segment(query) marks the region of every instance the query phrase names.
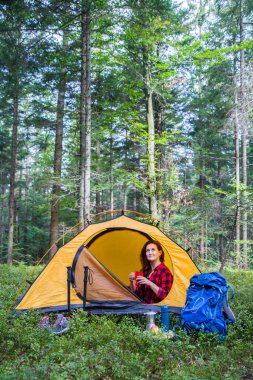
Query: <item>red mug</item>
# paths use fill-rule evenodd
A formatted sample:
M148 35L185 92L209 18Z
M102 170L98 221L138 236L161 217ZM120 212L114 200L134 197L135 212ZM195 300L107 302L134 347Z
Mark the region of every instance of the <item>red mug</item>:
M143 272L135 272L135 278L136 280L137 276L143 276Z

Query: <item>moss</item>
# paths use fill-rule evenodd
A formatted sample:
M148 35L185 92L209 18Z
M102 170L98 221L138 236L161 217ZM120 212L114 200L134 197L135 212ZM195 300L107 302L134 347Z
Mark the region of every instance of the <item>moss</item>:
M236 297L229 303L237 317L237 324L229 327L227 339L222 345L215 335L196 335L186 336L182 334L180 340L164 339L163 335L156 335L148 334L145 330L145 319L137 317L90 316L80 310L76 311L71 318L71 327L69 331L61 336L54 336L46 330L41 330L38 326L41 315L31 312L24 316L9 315L6 311L19 286L24 280L30 268L24 266L12 267L1 265L0 294L1 305L0 314L0 327L1 331L0 346L1 353L0 370L0 379L44 379L46 372L48 379L139 379L212 380L224 378L228 380L249 379L253 370L252 354L253 350L252 336L253 330L252 314L253 306L252 293L253 281L253 272L226 270L225 275L229 283L235 287ZM177 323L177 318L171 317L172 324Z

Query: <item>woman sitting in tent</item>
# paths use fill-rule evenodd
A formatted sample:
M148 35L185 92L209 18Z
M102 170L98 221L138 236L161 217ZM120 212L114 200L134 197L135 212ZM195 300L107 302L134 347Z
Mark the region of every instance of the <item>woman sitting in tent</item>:
M157 241L151 240L146 242L141 251L140 259L142 266L142 272L136 272L136 275L133 271L129 274L130 286L133 291L146 303L150 304L159 302L165 298L169 292L172 286L173 281L173 277L170 271L164 263L164 253L161 244Z

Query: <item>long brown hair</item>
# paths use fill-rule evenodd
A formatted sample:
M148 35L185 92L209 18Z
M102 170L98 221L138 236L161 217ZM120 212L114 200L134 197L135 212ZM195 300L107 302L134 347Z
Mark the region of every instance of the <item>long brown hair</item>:
M162 263L164 260L164 253L161 245L159 241L153 240L148 240L144 245L141 251L140 258L140 259L142 266L142 271L144 276L146 277L151 273L152 269L150 263L147 258L146 253L146 248L149 244L153 244L157 246L158 251L162 251L162 253L159 259Z

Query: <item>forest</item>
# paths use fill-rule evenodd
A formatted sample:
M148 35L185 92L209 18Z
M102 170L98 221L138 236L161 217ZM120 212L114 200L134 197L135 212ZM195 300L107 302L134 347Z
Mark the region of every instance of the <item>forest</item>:
M188 241L208 264L230 265L247 270L252 264L252 189L253 163L252 144L253 60L253 4L251 0L63 0L2 0L0 4L0 163L1 208L0 227L0 258L2 263L24 262L33 265L58 238L77 222L82 229L85 221L106 210L133 210L147 214L170 225Z
M253 153L253 0L0 0L0 299L0 380L61 379L101 379L248 380L252 379L253 289L252 245ZM52 258L57 248L90 223L121 215L122 211L138 220L148 220L154 227L161 226L190 255L195 263L199 257L205 271L221 271L235 290L235 298L229 301L237 322L228 326L227 336L222 340L214 333L187 333L182 329L172 338L163 333L160 314L156 316L157 335L147 331L145 315L93 315L82 310L68 310L69 331L54 336L49 330L41 328L41 311L32 309L22 314L13 312L13 307L24 287L28 288L48 262L46 254ZM178 324L178 315L170 313L170 329ZM55 320L55 312L48 312L52 324Z

